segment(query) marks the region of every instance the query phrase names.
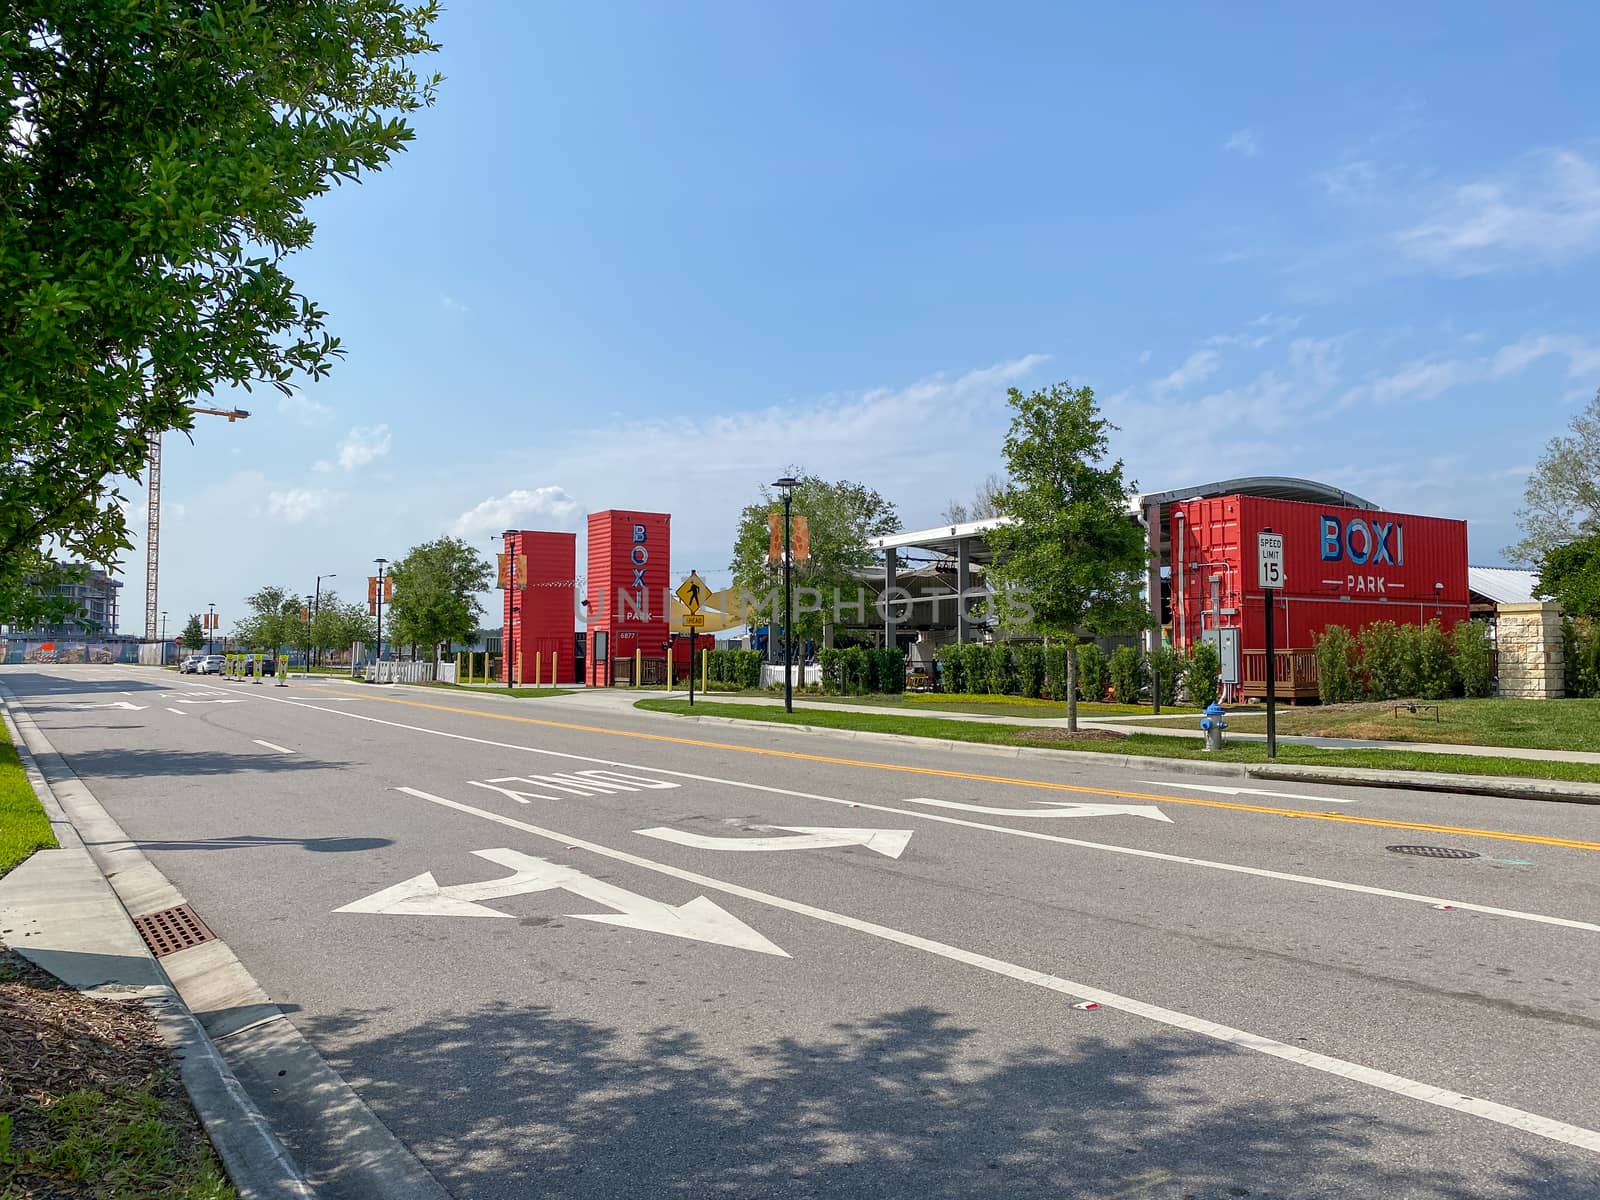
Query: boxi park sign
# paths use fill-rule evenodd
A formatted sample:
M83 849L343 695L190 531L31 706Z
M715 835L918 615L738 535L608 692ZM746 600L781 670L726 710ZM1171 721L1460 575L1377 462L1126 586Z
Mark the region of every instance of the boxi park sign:
M1386 521L1357 517L1343 522L1337 517L1325 514L1320 517L1320 555L1322 563L1347 563L1354 566L1372 568L1386 565L1399 568L1404 566L1404 523L1399 520ZM1386 595L1389 588L1389 579L1384 575L1350 571L1343 580L1347 591L1359 594ZM1323 581L1332 585L1340 581L1331 579Z

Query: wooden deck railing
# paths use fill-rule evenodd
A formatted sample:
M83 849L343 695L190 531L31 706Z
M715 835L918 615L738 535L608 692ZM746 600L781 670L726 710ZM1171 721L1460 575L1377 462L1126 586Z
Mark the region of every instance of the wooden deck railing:
M1314 650L1308 649L1284 649L1274 653L1277 698L1292 702L1318 698L1318 674ZM1242 655L1242 689L1245 697L1262 698L1266 696L1266 654L1264 650L1243 650Z

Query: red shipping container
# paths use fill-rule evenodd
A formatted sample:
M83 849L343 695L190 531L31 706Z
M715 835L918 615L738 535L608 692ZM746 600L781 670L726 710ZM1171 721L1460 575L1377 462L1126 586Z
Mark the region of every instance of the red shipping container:
M633 660L637 650L643 658L665 659L669 631L670 547L670 518L668 514L609 509L588 515L587 578L589 664L585 672L590 686L610 685L615 660Z
M521 652L521 667L515 681L527 685L577 682L583 677L574 650L576 574L576 533L523 530L506 536L506 551L516 555L516 588L503 592L503 628L508 634L504 643L509 650L502 658L501 681L506 682L509 672L517 670L516 655Z
M1257 534L1269 530L1284 537L1284 585L1276 594L1275 643L1279 651L1311 650L1316 635L1332 624L1355 630L1379 621L1421 625L1437 619L1446 630L1469 616L1467 531L1465 521L1293 501L1235 495L1175 503L1171 517L1173 642L1182 648L1193 644L1210 627L1239 628L1242 654L1265 651L1263 592L1258 586Z

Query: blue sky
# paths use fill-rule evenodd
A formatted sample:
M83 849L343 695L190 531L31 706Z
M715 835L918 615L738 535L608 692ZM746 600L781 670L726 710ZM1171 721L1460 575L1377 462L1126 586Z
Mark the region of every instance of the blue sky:
M237 426L202 417L193 440L167 439L161 603L174 617L216 602L230 625L244 595L267 581L309 590L320 572L354 595L374 559L450 531L481 545L506 524L581 530L585 511L626 506L674 513L674 567L723 583L737 510L787 465L877 486L916 528L1001 465L1005 387L1090 383L1120 430L1113 447L1146 491L1252 472L1302 475L1334 482L1392 509L1468 519L1474 562L1500 563L1528 467L1600 385L1600 82L1591 63L1600 17L1592 5L1348 5L1314 16L1279 5L1231 5L1224 20L1187 6L618 4L557 6L483 2L455 3L437 26L445 84L411 148L385 172L316 204L317 242L292 267L350 351L331 377L284 402L258 391ZM128 559L122 628L143 623L143 544Z

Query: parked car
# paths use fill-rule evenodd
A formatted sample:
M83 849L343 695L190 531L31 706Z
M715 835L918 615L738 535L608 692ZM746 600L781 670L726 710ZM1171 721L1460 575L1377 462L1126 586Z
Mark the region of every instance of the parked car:
M197 668L197 672L203 674L221 674L225 664L225 656L218 654L211 654L203 657Z
M198 652L187 656L180 661L179 666L180 673L196 673L202 660L206 657Z

